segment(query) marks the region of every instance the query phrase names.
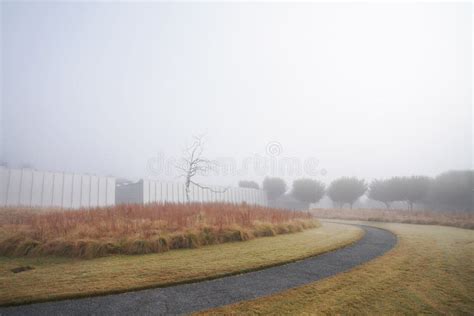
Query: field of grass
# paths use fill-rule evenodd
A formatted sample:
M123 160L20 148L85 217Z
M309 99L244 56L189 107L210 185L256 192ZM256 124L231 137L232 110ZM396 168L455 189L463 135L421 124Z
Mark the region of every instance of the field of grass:
M92 259L84 259L57 257L15 258L0 257L0 305L22 303L121 292L136 289L165 286L193 281L202 280L259 269L300 259L332 250L357 241L362 237L363 231L356 227L328 223L317 229L309 229L299 233L280 235L269 238L259 238L244 242L219 244L196 249L182 249L164 253L132 256L118 255ZM30 266L35 269L15 274L10 270L22 266Z
M375 209L314 209L310 211L314 216L318 218L367 221L388 222L436 225L450 226L469 229L474 229L474 212L446 212L424 211L419 211Z
M387 229L397 234L399 238L399 244L387 254L348 272L314 283L275 295L207 311L202 314L326 314L359 314L382 315L407 314L439 314L474 315L474 231L450 227L388 223L363 223Z
M51 255L69 257L92 258L115 254L136 254L159 253L173 249L192 248L228 242L249 240L257 237L274 236L280 234L299 232L305 229L318 227L319 223L307 212L292 212L243 204L239 205L212 203L206 204L192 203L183 204L118 205L113 207L70 211L27 209L0 209L0 255L7 256L24 257L47 256Z

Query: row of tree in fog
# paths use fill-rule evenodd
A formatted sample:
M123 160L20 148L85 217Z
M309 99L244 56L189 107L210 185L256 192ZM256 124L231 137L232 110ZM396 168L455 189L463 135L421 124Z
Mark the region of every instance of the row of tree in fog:
M474 170L464 170L462 171L451 171L445 172L433 178L425 176L404 176L385 179L376 179L368 183L363 179L352 177L342 177L334 180L327 186L319 180L302 178L295 180L289 193L295 199L305 204L318 203L326 194L338 208L348 204L351 209L353 204L366 194L369 199L384 203L388 210L394 202L405 202L411 211L416 203L426 208L465 211L473 211L474 175ZM266 191L269 201L276 201L288 191L288 186L283 179L275 177L266 177L262 184L262 189ZM254 181L240 181L238 186L259 189L259 184Z

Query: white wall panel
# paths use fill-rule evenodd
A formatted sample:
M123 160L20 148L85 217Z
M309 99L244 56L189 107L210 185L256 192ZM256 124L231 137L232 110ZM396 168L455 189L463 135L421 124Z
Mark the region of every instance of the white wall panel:
M200 188L197 186L193 185L192 187L193 189L193 193L194 201L197 202L201 202L201 195Z
M54 185L53 190L53 196L51 206L58 207L62 207L63 193L63 176L65 176L61 173L54 173L53 175L54 179L53 184Z
M177 196L178 194L177 192L177 188L176 183L170 183L171 185L171 189L170 202L174 202L174 204L177 200Z
M160 191L161 191L160 197L161 195L161 200L164 202L168 201L168 183L166 182L161 182L161 187Z
M179 199L178 201L182 203L183 203L187 202L186 198L185 185L186 184L180 183L178 184L179 188Z
M81 178L81 201L80 203L81 207L89 207L90 187L90 179L89 175L82 175Z
M162 183L158 182L157 182L155 187L156 189L156 201L159 202L163 201L162 187Z
M141 186L142 191L143 197L142 196L143 203L149 203L149 181L147 180L141 180L142 188ZM140 181L139 182L140 184Z
M40 205L43 206L51 206L52 202L53 192L53 174L49 172L45 172L44 174L42 186L42 192Z
M211 201L211 198L209 190L205 190L205 189L201 187L202 188L199 188L201 196L201 201L205 203Z
M30 206L31 204L31 192L33 181L33 174L32 170L22 170L22 174L20 192L19 205L24 206Z
M103 177L97 176L47 172L28 169L11 169L0 167L0 206L9 206L58 207L69 208L90 207L112 205L115 203L115 178L111 177Z
M25 169L21 170L4 168L0 167L0 206L7 204L13 206L19 205L28 206L41 206L45 207L52 206L68 208L90 207L114 205L115 201L115 178L76 174L54 173ZM190 186L190 200L194 202L222 202L238 204L244 202L254 205L268 205L265 191L245 188L229 188L224 191L224 187L211 186L211 190L203 189L195 185ZM140 198L144 203L157 202L186 202L185 183L176 183L147 180L142 182L143 194Z
M221 202L239 204L245 202L252 205L258 204L261 205L267 205L267 201L263 191L254 189L244 188L228 188L216 186L210 186L209 189L204 189L198 186L191 184L189 194L191 202ZM186 196L185 184L174 182L164 182L152 180L141 180L136 183L143 191L143 197L138 199L142 203L164 202L173 203L184 203L187 201ZM139 203L134 200L127 203ZM134 188L133 184L130 189Z
M200 202L199 187L198 187L194 185L190 185L190 188L192 197L192 201L195 202Z
M10 173L8 169L1 167L0 168L0 206L5 206L7 202L7 198L8 194L7 194L9 182Z
M10 172L9 179L10 179L8 187L7 198L7 203L5 204L12 206L18 205L19 201L20 193L21 170L11 170Z
M181 189L181 184L179 183L175 183L175 198L174 202L179 203L181 201L182 201L181 193L182 193L181 191L182 187Z
M106 206L106 202L107 196L106 197L107 192L106 190L107 178L103 177L99 177L98 180L98 206L101 207Z
M62 207L67 208L71 208L72 204L72 188L73 190L72 181L72 174L64 174L63 177L63 182L62 203Z
M32 172L33 178L33 186L32 191L31 206L36 207L42 206L41 205L42 201L43 187L43 183L44 173L42 172L34 171Z
M81 207L81 203L82 181L82 175L78 174L73 174L72 189L72 195L71 193L72 202L71 207L74 208L79 208Z
M99 181L98 176L92 175L88 177L90 177L90 207L94 207L98 206L98 199Z
M169 202L175 202L176 196L176 188L175 183L170 182L168 188L169 188L169 192L168 197Z
M107 205L114 205L115 203L115 178L111 177L107 177L107 192L106 197L107 197L106 201Z
M155 181L150 181L150 199L152 202L156 202L158 201L157 196L157 182Z

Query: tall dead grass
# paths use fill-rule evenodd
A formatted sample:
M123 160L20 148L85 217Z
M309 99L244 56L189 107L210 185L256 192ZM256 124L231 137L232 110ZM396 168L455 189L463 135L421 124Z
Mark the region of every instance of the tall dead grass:
M105 208L87 209L72 211L57 210L15 209L10 208L0 209L0 255L11 256L34 256L49 255L90 258L114 254L141 254L163 252L171 249L192 248L227 242L248 240L253 238L295 232L319 226L318 222L307 212L292 212L281 210L247 205L213 204L193 203L195 204L170 204L124 205Z
M437 225L450 226L469 229L474 229L474 213L470 212L450 212L428 211L388 210L378 209L314 209L310 211L315 217L322 218L333 219L354 220L403 223Z

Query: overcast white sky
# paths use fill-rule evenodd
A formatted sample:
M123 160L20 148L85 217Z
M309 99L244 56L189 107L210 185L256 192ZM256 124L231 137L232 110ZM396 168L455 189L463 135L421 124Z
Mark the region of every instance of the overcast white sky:
M30 3L1 3L2 103L0 136L3 160L14 166L29 164L38 169L74 171L130 177L155 176L146 165L159 153L167 157L177 157L194 134L206 133L208 158L233 157L240 169L245 157L266 156L267 144L277 142L282 150L275 160L296 156L301 162L315 157L319 161L320 179L326 182L343 175L371 178L416 174L434 175L444 170L472 168L472 4L261 4L69 3L34 4ZM241 178L260 180L264 177L251 169L234 176L211 177L206 181L223 184L234 184ZM291 180L295 174L276 174Z

